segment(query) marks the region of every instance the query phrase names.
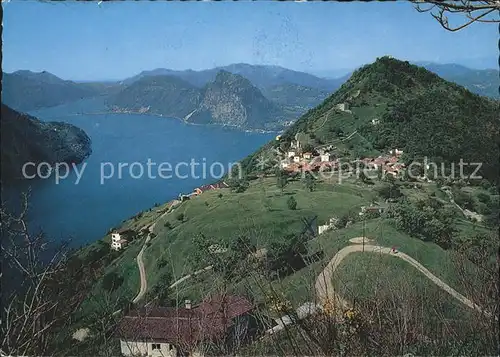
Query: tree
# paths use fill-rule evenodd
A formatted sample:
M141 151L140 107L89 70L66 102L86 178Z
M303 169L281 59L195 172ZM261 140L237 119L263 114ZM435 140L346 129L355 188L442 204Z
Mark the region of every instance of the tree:
M359 174L359 177L362 182L368 184L372 184L372 182L370 178L366 176L366 175L362 169Z
M454 0L443 1L437 0L409 0L417 5L414 5L418 12L430 12L433 17L439 22L442 27L449 31L455 32L464 28L475 22L492 23L496 23L500 22L498 15L495 19L495 12L500 10L500 2L496 0L479 1L463 0L458 1ZM464 23L454 26L449 24L448 17L451 14L463 14L466 19Z
M241 193L245 191L249 186L249 184L247 180L243 178L239 179L237 178L233 178L227 181L227 183L231 190L232 191L237 193Z
M297 206L297 202L293 196L290 196L287 201L287 205L290 210L296 210Z
M163 272L158 280L157 284L153 286L150 293L152 298L155 298L160 305L167 305L169 301L169 288L172 282L172 273L168 270Z
M311 192L314 191L315 186L316 184L316 180L311 173L307 172L306 173L304 179L304 183L305 187Z
M122 285L124 280L122 276L118 275L115 271L111 271L103 277L102 284L103 288L108 291L110 292L115 290L120 286Z
M184 213L179 213L178 215L177 213L176 219L181 222L183 222L185 218L185 217Z
M283 194L284 189L288 183L288 179L287 172L286 172L282 170L278 170L276 174L277 186L281 191Z
M394 199L398 198L402 196L402 193L397 185L393 184L385 184L380 187L377 190L380 196L385 199Z
M308 143L307 143L303 145L302 150L304 152L313 152L314 150L314 146Z

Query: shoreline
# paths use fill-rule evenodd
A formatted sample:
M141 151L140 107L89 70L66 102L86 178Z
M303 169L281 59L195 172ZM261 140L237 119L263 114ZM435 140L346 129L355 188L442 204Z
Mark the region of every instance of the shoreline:
M118 111L100 111L102 112L84 113L75 113L62 116L60 118L67 117L82 116L86 115L90 116L105 115L141 115L150 116L168 119L173 119L177 120L186 125L207 127L220 128L225 128L249 133L272 134L278 134L282 133L285 129L279 130L251 129L228 125L210 124L206 124L190 123L179 117L171 116L167 116L160 114L144 112L138 112L126 111L122 112ZM53 119L57 119L57 117Z

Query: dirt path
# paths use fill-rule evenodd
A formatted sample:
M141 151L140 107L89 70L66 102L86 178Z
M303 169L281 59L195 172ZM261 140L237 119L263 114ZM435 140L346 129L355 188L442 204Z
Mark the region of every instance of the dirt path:
M319 301L323 304L327 302L338 302L344 307L348 306L347 301L335 293L333 285L333 274L344 258L348 255L354 252L363 252L363 245L350 245L340 250L331 260L317 278L315 286L316 291ZM372 245L364 245L364 251L391 255L404 260L421 272L434 283L465 305L472 309L474 309L489 315L478 306L445 283L433 274L417 261L406 254L400 252L392 253L390 248Z
M147 282L145 269L143 260L142 259L144 251L151 237L149 233L144 244L136 258L140 274L140 289L137 295L132 302L136 303L142 299L147 289Z
M212 269L214 267L212 266L208 266L195 272L191 274L189 274L179 279L169 286L170 289L175 287L186 280L187 280L194 276L204 272Z

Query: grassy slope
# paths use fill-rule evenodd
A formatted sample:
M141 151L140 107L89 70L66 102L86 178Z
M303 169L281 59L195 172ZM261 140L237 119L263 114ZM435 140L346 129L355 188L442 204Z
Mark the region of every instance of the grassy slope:
M224 197L218 198L219 192L208 192L183 204L175 211L167 215L158 222L155 231L158 235L147 249L144 256L149 286L156 284L164 270L173 270L175 278L179 278L196 270L189 262L189 253L193 249L192 238L201 233L207 236L214 237L223 244L240 232L250 232L255 235L258 247L266 246L274 239L281 237L288 232L296 232L302 228L301 218L318 214L318 223L322 224L330 217L343 215L352 209L357 211L361 205L369 204L373 197L372 186L358 185L351 181L347 182L342 185L318 184L316 191L311 193L305 190L300 182L294 182L287 186L283 195L276 187L274 178L267 178L262 182L254 181L246 193L232 193L228 190L220 190ZM462 291L460 280L455 274L452 258L452 252L443 250L435 244L421 241L397 230L387 219L380 218L365 221L365 229L366 235L375 239L376 244L389 247L396 245L402 251L416 259L433 273L458 291ZM358 222L344 229L326 232L309 243L311 253L320 249L325 251L325 259L312 264L281 281L272 281L272 287L284 293L293 303L298 305L313 299L313 292L314 281L325 265L337 251L349 244L348 239L363 235L363 222ZM218 280L214 273L206 273L179 285L176 290L177 294L197 299L218 286ZM250 293L262 302L265 295L271 287L266 279L250 272L248 277L230 287L236 291ZM286 207L286 199L293 193L298 203L298 209L293 212ZM466 221L459 220L457 225L461 230L460 234L468 234L473 226ZM160 258L165 258L169 263L167 267L160 269L155 265ZM175 217L181 212L185 214L187 221L181 223ZM169 230L162 225L167 221L174 227ZM470 272L474 275L474 266L470 263Z
M350 301L356 300L358 302L372 298L378 294L389 294L394 291L398 294L404 294L416 296L438 306L432 306L442 313L447 318L462 318L471 311L450 295L432 282L426 277L407 263L395 257L373 253L353 253L345 258L334 274L334 284L339 293ZM423 313L433 314L434 310L430 307Z

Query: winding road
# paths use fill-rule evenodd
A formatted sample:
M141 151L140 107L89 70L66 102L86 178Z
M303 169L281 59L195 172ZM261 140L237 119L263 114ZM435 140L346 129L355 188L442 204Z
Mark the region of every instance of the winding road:
M336 307L338 302L344 309L349 307L348 302L339 295L335 293L333 283L333 274L345 257L350 254L356 252L373 252L391 255L407 262L422 273L434 283L463 304L470 308L483 313L486 317L491 317L491 314L485 311L479 306L456 291L433 274L421 264L407 254L399 252L393 253L391 248L367 244L363 245L356 244L345 247L337 252L324 269L318 276L316 280L315 287L317 298L320 304L315 304L311 302L306 302L296 310L297 319L302 319L315 313L328 303L334 303ZM286 325L294 324L295 320L292 316L286 315L276 319L276 325L265 333L272 334L284 329ZM363 243L359 238L354 238L350 243Z
M319 275L316 281L315 287L317 296L320 302L324 304L333 301L338 302L344 307L348 306L347 301L335 293L333 285L333 274L344 258L351 253L363 251L363 246L358 244L348 246L340 250L330 261L325 268ZM373 245L364 245L364 251L391 255L407 262L422 273L435 284L465 305L470 308L478 311L490 316L490 314L482 310L482 308L474 303L470 300L459 293L434 275L420 263L411 257L404 253L399 252L393 253L391 248Z
M140 289L136 297L132 301L134 304L141 300L146 292L147 288L147 284L146 273L143 260L143 254L146 247L151 238L151 234L152 234L156 224L156 220L155 222L151 224L148 228L149 232L147 237L139 253L136 258L140 274Z

